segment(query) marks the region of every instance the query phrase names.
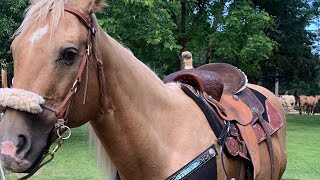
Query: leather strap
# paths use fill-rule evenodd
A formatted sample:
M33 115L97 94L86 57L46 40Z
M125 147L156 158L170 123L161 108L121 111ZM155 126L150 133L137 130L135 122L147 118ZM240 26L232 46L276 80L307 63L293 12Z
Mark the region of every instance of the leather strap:
M102 61L99 59L97 59L97 65L99 86L100 96L99 100L100 106L99 108L100 112L104 114L105 105L104 101L105 97L106 87L105 81L104 70Z
M270 131L269 130L267 127L266 122L262 117L263 116L259 116L259 122L261 125L266 134L267 138L266 139L267 144L270 158L271 171L271 175L270 180L276 180L275 175L275 165L274 156L272 140Z
M85 68L87 64L88 59L90 59L90 55L92 54L92 36L94 35L95 31L89 18L79 11L71 7L67 6L65 6L65 11L70 13L74 15L79 18L88 29L88 35L87 48L83 53L83 54L80 66L77 73L75 80L72 87L63 101L55 115L59 119L66 119L68 115L72 100L82 79L83 73Z
M236 123L237 126L247 147L248 152L251 158L252 163L254 168L254 177L255 179L260 170L260 157L258 143L257 139L252 126L250 124L245 126L242 125L238 123Z
M91 24L91 20L85 15L81 12L76 9L73 8L69 6L65 6L64 9L65 11L70 13L78 17L84 24L85 25L86 25L88 29L91 29L92 28Z

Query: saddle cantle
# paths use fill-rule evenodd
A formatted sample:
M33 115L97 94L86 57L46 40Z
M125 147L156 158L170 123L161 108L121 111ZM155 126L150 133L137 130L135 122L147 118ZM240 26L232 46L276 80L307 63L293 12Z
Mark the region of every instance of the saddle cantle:
M224 85L218 74L212 71L195 69L186 69L171 74L165 77L163 81L164 83L173 82L179 82L185 84L187 84L193 87L194 87L202 92L206 92L207 93L216 100L219 101L223 92Z

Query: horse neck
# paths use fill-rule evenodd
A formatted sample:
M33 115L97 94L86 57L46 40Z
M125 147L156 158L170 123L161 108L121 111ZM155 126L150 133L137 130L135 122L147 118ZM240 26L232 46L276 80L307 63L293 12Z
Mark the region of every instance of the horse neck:
M105 114L100 115L96 120L91 121L91 124L104 147L116 166L122 173L125 171L129 174L146 174L138 171L145 166L153 166L153 164L147 164L156 162L159 164L165 160L157 159L162 154L160 146L162 144L160 135L161 133L161 110L158 106L164 101L165 97L161 92L165 90L165 86L159 78L148 68L133 56L133 54L101 30L99 40L100 51L99 55L104 65L104 71L106 87L105 95ZM152 161L145 160L146 156ZM125 154L126 159L122 160ZM146 155L147 151L150 156Z

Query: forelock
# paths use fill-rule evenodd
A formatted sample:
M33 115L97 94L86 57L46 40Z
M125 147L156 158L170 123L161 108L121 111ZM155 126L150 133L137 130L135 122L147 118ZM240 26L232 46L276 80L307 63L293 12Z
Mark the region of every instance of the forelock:
M47 18L50 11L55 12L51 14L51 18L50 22L51 32L52 32L56 29L61 18L64 14L64 5L66 0L40 0L35 3L30 5L26 10L25 17L22 23L18 29L16 31L13 36L13 38L17 36L19 34L29 30L31 27L37 24L44 22Z

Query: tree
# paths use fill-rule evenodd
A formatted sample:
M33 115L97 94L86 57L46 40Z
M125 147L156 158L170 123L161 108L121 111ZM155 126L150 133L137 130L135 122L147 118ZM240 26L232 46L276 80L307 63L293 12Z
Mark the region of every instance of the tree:
M20 24L22 20L23 14L23 12L27 5L27 1L23 0L1 0L0 3L0 28L0 43L1 41L0 48L0 53L1 61L5 61L9 63L10 63L9 73L12 74L13 70L12 69L12 58L10 53L9 53L11 41L11 37Z
M226 62L235 65L248 74L251 82L257 82L261 76L261 64L269 59L276 47L277 43L269 38L265 33L264 30L272 28L273 20L266 12L257 10L253 5L253 4L247 1L244 1L231 4L227 15L224 17L223 22L218 30L213 33L212 41L215 48L215 58L219 61Z
M308 3L304 0L284 0L280 1L258 0L235 1L231 0L215 0L211 1L195 0L108 0L108 5L106 9L97 15L101 26L106 32L133 51L135 55L152 69L161 77L180 68L180 55L182 50L188 50L193 53L194 65L196 67L209 62L225 62L230 63L238 67L248 75L250 82L259 83L273 90L275 74L280 74L281 87L285 86L286 90L308 85L314 91L319 85L311 85L319 75L319 59L311 51L312 42L316 35L304 29L314 17L318 17L319 0L313 0ZM10 37L21 21L22 13L26 5L26 0L2 0L0 4L0 24L2 28L0 32L1 43L0 52L1 57L9 60L11 58L9 54Z
M252 3L247 2L241 3L235 3L232 1L209 1L199 0L195 1L177 0L151 0L147 1L133 0L111 0L108 7L100 17L100 22L107 32L121 41L133 51L137 57L152 67L156 67L156 72L161 75L178 70L180 63L179 54L184 50L190 50L193 54L195 66L214 61L223 61L227 60L235 65L240 66L246 70L253 69L248 66L248 62L252 62L259 61L268 57L272 51L276 43L269 39L262 30L271 26L272 20L266 13L254 8ZM259 63L254 63L255 70L248 72L254 78L259 68ZM229 49L223 49L225 44L228 44ZM233 57L224 55L233 54Z
M313 46L314 52L316 56L320 57L320 0L316 0L312 2L312 6L311 9L314 16L314 20L313 21L316 28L314 31L315 35L315 40Z
M177 44L176 35L174 34L175 28L175 24L171 21L170 16L165 9L161 7L159 3L156 5L151 1L138 1L116 0L110 0L108 3L108 8L103 12L98 15L99 23L105 31L113 37L120 41L126 46L133 51L135 55L150 67L160 76L164 76L168 70L174 68L174 62L177 57L177 52L179 52L181 47Z
M262 1L255 0L254 3L262 9L263 9L275 18L276 25L274 29L270 29L266 32L268 36L279 44L279 48L274 53L272 57L261 66L265 67L261 70L265 75L262 80L264 85L271 89L273 86L275 80L268 75L275 75L279 72L282 92L295 89L296 88L303 88L303 84L309 84L312 90L317 90L314 86L318 73L319 61L311 52L311 48L313 37L314 37L312 33L306 30L306 28L309 24L312 18L312 13L308 2L301 0L291 0L273 1L271 2L266 0Z

